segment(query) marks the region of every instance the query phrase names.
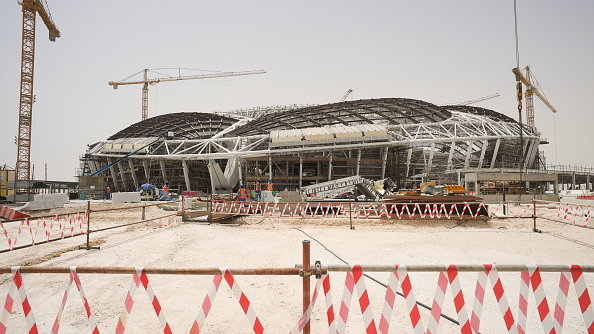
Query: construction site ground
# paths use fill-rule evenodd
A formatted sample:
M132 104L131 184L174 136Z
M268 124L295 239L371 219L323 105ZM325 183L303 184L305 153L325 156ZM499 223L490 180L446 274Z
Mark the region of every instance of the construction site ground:
M0 254L1 265L84 266L129 266L181 268L199 267L253 268L260 267L291 267L301 262L301 240L310 239L305 232L351 264L592 264L594 259L594 230L538 219L538 227L543 233L532 232L532 219L492 219L488 221L431 220L353 220L354 230L349 230L349 219L325 219L266 218L253 216L237 218L226 224L207 225L194 222L182 222L179 216L172 225L163 226L163 221L140 224L91 234L91 243L102 246L100 250L79 250L77 246L85 244L85 237L81 236ZM237 280L268 333L286 333L296 324L301 312L301 278L296 276L236 276ZM198 312L213 277L197 276L148 275L173 332L188 332ZM115 330L131 280L131 275L80 274L85 292L102 333ZM40 332L50 332L68 279L67 274L24 274L24 283ZM223 282L205 324L203 333L251 333L252 329L231 291ZM139 288L136 292L134 307L127 326L127 333L160 333L159 322L145 292ZM62 333L87 332L87 324L79 296L73 287L70 292L60 327ZM481 328L482 333L506 332L492 289L486 289ZM430 306L436 289L437 273L410 273L417 300ZM140 213L138 209L114 213L97 213L92 215L92 229L140 220ZM583 332L583 320L572 286L569 293L565 322L565 333ZM412 333L404 300L397 295L390 333ZM515 312L518 307L519 273L501 273L508 300ZM385 288L367 279L372 309L377 321L382 310ZM466 301L466 312L471 312L477 273L461 273L460 278ZM353 298L347 326L347 333L365 333L357 298ZM313 310L312 333L327 332L324 302L321 296ZM321 260L323 264L343 264L313 239L310 247L312 260ZM559 274L543 273L544 285L552 309L557 295ZM534 299L530 296L527 333L542 333ZM344 285L344 273L331 273L334 303L337 310ZM21 308L10 316L9 333L20 333L26 330ZM457 318L450 291L447 291L442 313ZM442 318L440 325L441 333L452 333L459 330L450 322ZM0 275L0 294L4 297L9 286L10 274ZM168 213L157 207L149 207L146 217L157 217ZM371 273L381 282L388 282L389 273ZM594 274L586 274L586 283L592 294ZM430 313L421 307L421 314L426 327ZM51 212L77 209L72 206ZM97 207L112 207L106 203Z

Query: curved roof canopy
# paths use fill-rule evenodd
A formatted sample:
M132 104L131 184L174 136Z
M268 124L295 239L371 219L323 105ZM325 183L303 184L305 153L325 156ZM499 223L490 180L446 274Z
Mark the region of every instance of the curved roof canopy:
M232 131L227 135L234 136L255 135L269 132L270 130L287 129L297 129L311 127L319 127L335 125L382 124L392 125L416 123L438 122L451 118L451 113L445 108L434 105L430 103L418 100L402 98L384 98L350 101L308 107L262 116Z
M162 136L169 131L173 131L175 139L207 139L231 125L237 122L237 120L229 117L209 113L189 112L174 113L156 116L134 124L122 130L107 139L112 140L123 138L157 137Z

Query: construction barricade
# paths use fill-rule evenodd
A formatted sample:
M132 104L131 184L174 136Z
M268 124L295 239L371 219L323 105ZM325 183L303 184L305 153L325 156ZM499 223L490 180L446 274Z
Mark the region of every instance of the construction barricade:
M49 242L80 235L85 234L87 226L86 220L87 214L83 212L63 215L46 216L37 218L27 218L20 220L2 223L0 221L0 229L2 233L0 237L4 241L0 241L0 251L12 250Z
M489 215L487 205L480 203L380 203L354 202L320 202L284 203L237 202L215 201L212 205L212 213L280 217L325 218L380 219L488 219Z
M73 284L78 292L86 324L78 323L76 330L94 333L114 331L119 334L131 329L129 321L138 299L138 290L144 290L158 321L159 331L171 334L176 327L192 334L202 333L222 284L227 286L247 321L239 320L247 326L249 332L264 333L267 326L267 319L260 317L252 302L255 295L253 284L248 284L250 290L243 290L240 276L300 276L302 281L302 310L288 323L282 322L283 333L310 333L311 319L317 320L315 326L320 332L339 333L387 333L392 332L434 333L445 326L443 318L449 321L449 332L471 333L488 332L527 333L542 329L546 333L561 333L563 329L594 333L594 311L588 288L592 281L586 282L585 274L594 272L594 266L568 265L356 265L323 265L318 261L313 264L304 261L301 265L285 268L251 268L245 269L207 268L78 267L0 267L0 273L12 275L0 315L0 334L17 331L31 333L44 332L51 324L51 333L59 333L63 324L61 319ZM193 310L192 320L184 324L171 324L166 315L166 308L157 294L160 287L154 287L150 280L158 275L201 275L212 276L206 294L194 300L194 304L181 306L183 310ZM129 287L121 297L122 304L115 328L105 328L97 306L90 297L99 293L84 291L82 277L91 274L131 274ZM27 294L25 285L29 274L62 274L67 283L52 320L37 320L34 311L39 309ZM368 274L387 273L385 288L369 289L367 285L371 280L380 281ZM265 302L278 304L272 314L277 314L287 302L276 298ZM310 260L309 241L303 241L303 260ZM419 285L417 274L430 275L429 283ZM557 287L554 301L551 294L551 287ZM316 301L323 296L323 305L316 306ZM315 278L315 287L310 291L311 278ZM353 296L358 306L356 312L352 306ZM176 287L185 291L195 290L190 288ZM429 294L424 288L430 288L435 293ZM339 301L332 298L341 292ZM262 288L271 288L266 282ZM105 294L103 285L100 294ZM33 275L38 279L45 276ZM314 312L321 312L314 317Z
M540 218L576 226L588 228L594 228L594 224L591 217L594 215L594 206L579 204L559 202L553 202L536 200L532 202L539 208L543 208L545 210L538 210L537 218Z
M89 200L85 212L78 212L18 219L0 222L0 253L11 251L83 235L87 235L86 248L90 248L90 233L99 232L158 220L159 225L148 229L166 228L176 222L172 217L178 214L177 206L171 213L157 216L153 214L151 218L146 217L146 208L165 204L161 203L111 208L95 209L91 208L91 204ZM124 211L137 211L139 220L130 221L130 213ZM178 202L167 202L176 204ZM91 221L93 216L93 226Z

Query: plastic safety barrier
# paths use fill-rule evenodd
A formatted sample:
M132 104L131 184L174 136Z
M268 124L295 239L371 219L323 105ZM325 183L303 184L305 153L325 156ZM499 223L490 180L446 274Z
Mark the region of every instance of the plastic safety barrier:
M312 218L319 217L365 219L472 219L488 218L488 207L482 203L380 203L316 202L294 203L270 203L234 201L236 202L213 202L212 213L284 217L293 217Z
M73 215L58 216L51 218L47 217L38 219L30 218L19 221L4 223L0 223L0 229L2 232L0 239L5 239L0 244L4 243L5 247L0 246L0 250L13 250L17 247L24 245L34 245L42 242L44 243L78 235L86 234L87 225L85 221L86 213L71 214Z

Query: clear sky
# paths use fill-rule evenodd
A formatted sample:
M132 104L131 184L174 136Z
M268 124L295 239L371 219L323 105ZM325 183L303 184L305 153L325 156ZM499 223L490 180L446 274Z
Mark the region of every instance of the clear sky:
M125 86L115 91L106 83L124 78L144 68L181 67L225 71L264 69L268 74L245 77L163 83L150 87L149 116L182 111L209 111L268 105L337 102L350 87L355 91L350 99L393 97L415 98L438 104L458 102L498 93L500 97L476 104L517 118L514 77L511 70L515 65L513 0L485 1L209 1L81 1L47 0L54 19L63 34L56 42L50 42L43 22L38 17L35 74L35 96L32 135L32 161L36 167L35 177L43 178L43 165L47 162L49 179L72 180L79 156L84 153L86 145L100 141L141 119L141 86ZM551 144L543 146L548 162L594 166L594 110L592 100L594 93L594 1L518 0L521 66L530 65L550 101L560 111L555 115L535 97L536 125ZM15 165L21 45L21 10L15 1L0 1L0 164Z

